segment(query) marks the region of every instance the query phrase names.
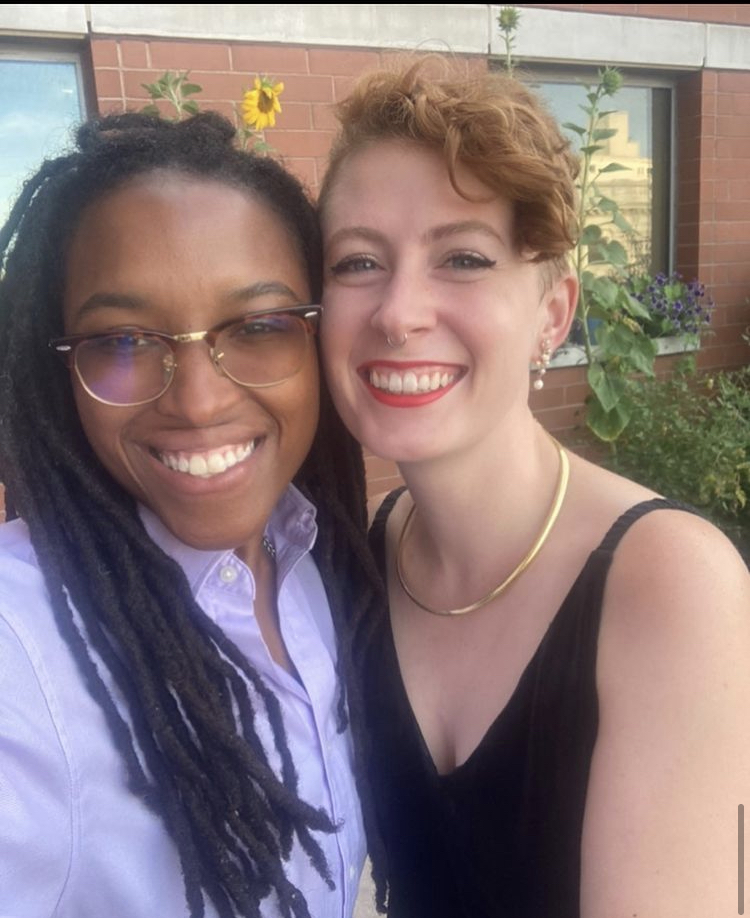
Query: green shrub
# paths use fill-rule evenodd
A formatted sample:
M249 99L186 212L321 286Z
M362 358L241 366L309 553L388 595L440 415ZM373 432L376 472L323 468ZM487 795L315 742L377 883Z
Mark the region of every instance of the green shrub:
M670 380L648 379L637 382L632 388L633 408L630 423L613 447L612 464L615 470L668 497L686 502L701 510L729 534L746 557L750 557L750 368L697 375L690 361L686 361Z

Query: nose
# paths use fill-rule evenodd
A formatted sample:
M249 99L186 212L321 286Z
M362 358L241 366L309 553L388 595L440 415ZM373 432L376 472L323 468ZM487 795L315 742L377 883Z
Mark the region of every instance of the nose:
M208 343L204 340L180 344L176 353L174 374L168 389L157 401L158 411L177 418L190 426L204 427L221 421L229 410L246 394L246 390L231 380L213 360Z
M393 273L387 285L380 288L378 305L371 318L371 326L389 342L401 342L433 328L437 322L434 295L428 278L414 267L405 266Z

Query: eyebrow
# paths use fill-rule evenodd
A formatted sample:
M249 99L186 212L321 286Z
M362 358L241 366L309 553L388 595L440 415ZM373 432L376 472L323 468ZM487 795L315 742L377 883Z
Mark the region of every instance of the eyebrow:
M367 241L380 242L385 238L383 234L371 228L364 226L358 226L345 227L341 228L331 235L326 244L331 245L342 239L356 238Z
M137 312L146 309L149 304L147 300L137 295L103 292L97 292L87 298L75 312L76 319L101 309L124 309ZM225 299L230 303L242 304L250 302L254 299L271 294L281 295L297 302L303 301L287 284L275 281L260 281L238 289L231 291Z
M507 242L491 225L483 221L477 220L467 220L441 225L428 230L423 236L424 242L429 242L436 241L466 232L477 232L492 237L507 247Z
M228 301L242 303L247 302L266 295L273 294L287 297L298 302L302 301L299 295L287 285L278 281L263 281L254 283L250 285L231 292L227 298Z
M424 244L441 240L462 233L477 232L495 239L505 247L510 248L509 243L488 223L478 220L466 220L440 225L429 229L422 235L421 240ZM344 227L332 234L327 243L328 247L343 239L356 238L364 241L381 242L387 241L384 233L367 226Z

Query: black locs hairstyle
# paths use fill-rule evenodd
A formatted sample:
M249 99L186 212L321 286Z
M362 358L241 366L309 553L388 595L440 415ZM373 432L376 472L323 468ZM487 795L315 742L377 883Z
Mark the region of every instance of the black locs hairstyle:
M297 778L277 700L245 658L197 606L181 569L145 535L133 498L111 479L93 454L78 421L67 372L47 348L48 339L61 335L66 250L85 206L138 175L160 169L223 182L261 200L278 215L294 239L307 266L315 298L322 282L319 234L314 211L299 184L274 161L236 150L230 123L214 113L205 113L178 124L134 113L95 119L79 128L75 152L47 162L25 186L0 236L0 359L3 386L0 405L0 478L6 485L10 516L21 515L27 521L61 630L127 764L131 788L159 813L179 850L190 915L202 916L207 895L222 917L256 916L262 899L275 889L283 916L310 916L304 897L286 878L282 865L296 836L319 873L333 886L328 866L312 831L336 831L326 814L307 805L297 796ZM338 420L323 389L319 432L296 482L318 506L319 537L314 551L339 633L339 673L346 690L359 763L366 754L359 724L360 690L352 677L355 634L367 630L384 599L365 547L364 473L360 451ZM282 764L282 781L272 772L255 728L255 705L263 701ZM103 662L127 703L129 722L121 715L96 667ZM369 797L359 764L357 769L366 823L372 825ZM339 717L343 729L347 712L342 689Z

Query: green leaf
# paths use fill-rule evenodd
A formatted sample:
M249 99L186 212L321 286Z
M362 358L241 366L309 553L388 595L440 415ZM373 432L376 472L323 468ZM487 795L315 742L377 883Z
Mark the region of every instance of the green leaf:
M604 148L600 145L591 145L587 146L583 146L580 148L580 152L587 155L597 152Z
M586 135L586 129L582 127L571 122L566 122L561 125L564 128L574 132L582 137Z
M623 291L624 295L619 298L624 311L634 318L647 320L651 318L650 313L646 306L629 293Z
M611 264L618 267L623 267L628 264L629 258L627 252L620 242L614 240L603 246L605 260Z
M597 243L601 240L602 233L600 225L595 224L590 224L584 228L579 240L579 244L586 245Z
M611 214L611 219L613 224L626 234L630 234L634 232L634 228L626 218L622 214L619 210Z
M599 175L603 174L618 171L631 171L630 167L625 166L618 163L613 162L608 164L599 170Z
M607 412L596 399L592 399L588 405L586 423L595 435L604 442L615 442L627 426L631 416L631 410L627 404L619 403Z
M650 377L654 377L654 362L657 350L656 344L649 338L644 335L634 336L633 346L629 355L629 359L635 370Z
M197 93L202 92L202 86L197 84L189 83L184 83L181 88L184 95L189 95Z
M593 130L592 136L593 140L598 141L608 139L616 135L618 132L618 128L602 128Z
M607 95L611 96L616 94L622 86L623 80L622 74L616 67L606 66L599 70L598 74L600 91Z
M621 374L608 372L600 363L594 363L589 366L587 373L587 378L590 386L597 399L601 404L605 411L611 411L618 403L626 391L626 382Z
M608 358L615 357L624 358L628 358L633 347L634 332L626 326L621 323L615 323L606 325L599 336L599 342L603 350Z
M608 309L614 308L616 304L619 291L619 287L611 278L599 276L593 278L590 287L590 293L596 299L598 303Z
M619 205L613 200L602 195L597 202L597 207L602 211L614 213L619 211Z

